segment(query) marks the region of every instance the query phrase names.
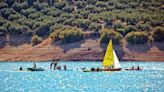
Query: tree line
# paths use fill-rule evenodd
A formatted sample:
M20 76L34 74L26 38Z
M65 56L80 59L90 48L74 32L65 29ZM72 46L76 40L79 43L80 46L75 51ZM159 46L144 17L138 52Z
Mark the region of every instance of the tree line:
M21 35L34 36L38 36L44 38L51 36L51 37L56 39L56 37L66 42L73 42L75 36L77 42L78 41L83 38L83 32L87 31L91 31L98 32L101 34L100 38L101 42L105 42L106 38L111 38L115 39L115 43L120 43L116 39L120 40L122 39L126 39L126 41L132 44L144 44L150 42L156 41L160 42L163 41L164 33L163 34L164 28L164 8L162 0L0 0L0 35L10 34L13 35ZM59 30L60 34L56 34L57 36L53 35L55 30ZM62 30L66 27L71 27L71 29L64 30ZM102 32L102 25L104 25L105 31ZM80 30L80 34L79 31L76 33L77 30ZM65 41L69 39L71 41Z

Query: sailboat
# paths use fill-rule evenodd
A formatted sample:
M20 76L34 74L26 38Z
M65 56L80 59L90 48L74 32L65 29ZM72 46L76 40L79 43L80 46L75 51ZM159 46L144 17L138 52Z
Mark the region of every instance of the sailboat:
M102 71L120 71L121 69L121 65L120 64L117 56L114 49L113 48L112 40L111 39L107 47L107 48L103 61L103 67Z
M112 41L111 39L107 47L107 48L103 61L103 68L98 70L97 69L91 70L93 69L82 69L84 73L85 72L92 72L107 71L120 71L121 69L121 65L120 64L117 56L114 49L113 48Z

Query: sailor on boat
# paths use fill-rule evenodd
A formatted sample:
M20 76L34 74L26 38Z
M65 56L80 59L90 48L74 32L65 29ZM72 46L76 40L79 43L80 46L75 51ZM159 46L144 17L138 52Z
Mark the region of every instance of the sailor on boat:
M101 70L98 66L96 70L97 71L101 71Z
M33 69L36 69L36 63L34 61L33 65Z
M97 70L93 67L92 66L91 71L94 71Z
M27 68L28 71L43 71L45 70L40 67L38 68L37 69L36 64L34 61L33 66L32 68Z

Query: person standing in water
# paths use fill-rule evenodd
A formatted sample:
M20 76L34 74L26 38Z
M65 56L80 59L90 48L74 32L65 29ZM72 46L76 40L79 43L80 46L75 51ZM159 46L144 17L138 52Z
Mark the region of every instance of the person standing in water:
M50 71L52 68L53 62L51 62L50 67Z
M68 70L67 69L66 65L63 66L64 70Z
M56 70L57 65L57 61L55 61L54 64L54 70Z
M34 61L33 65L33 69L37 68L36 67L36 63Z

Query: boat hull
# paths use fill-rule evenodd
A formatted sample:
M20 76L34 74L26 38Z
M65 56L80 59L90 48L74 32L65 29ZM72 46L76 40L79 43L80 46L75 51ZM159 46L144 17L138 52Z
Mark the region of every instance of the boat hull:
M83 72L102 72L102 70L83 70Z
M121 71L121 68L116 68L118 69L100 69L99 71L95 70L91 71L91 70L84 69L83 72L96 72L109 71Z
M27 68L28 71L44 71L44 69L40 68Z
M112 69L108 68L110 69L102 69L102 71L121 71L121 68Z

